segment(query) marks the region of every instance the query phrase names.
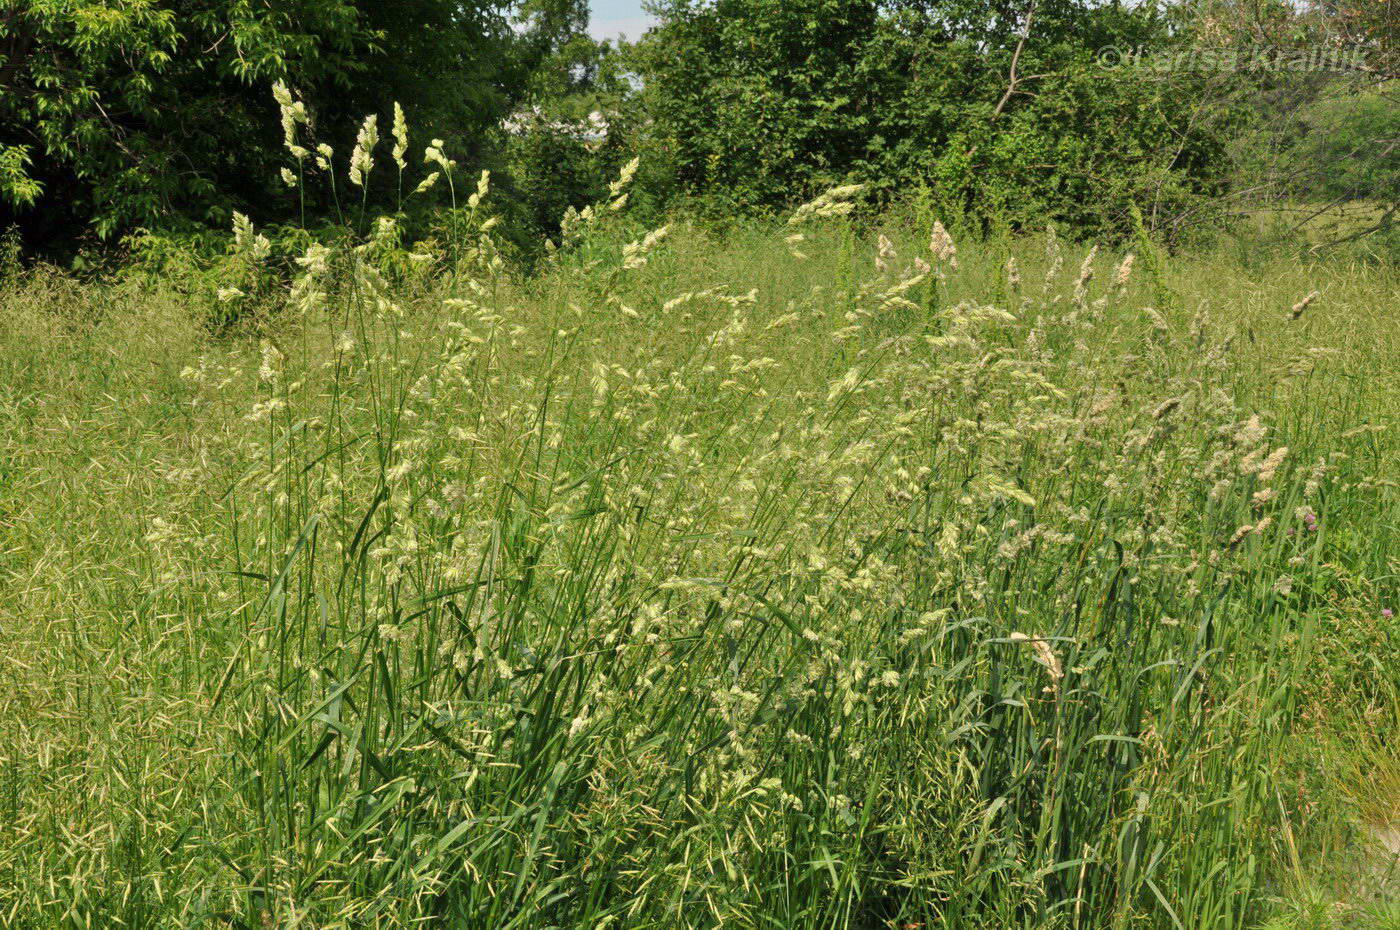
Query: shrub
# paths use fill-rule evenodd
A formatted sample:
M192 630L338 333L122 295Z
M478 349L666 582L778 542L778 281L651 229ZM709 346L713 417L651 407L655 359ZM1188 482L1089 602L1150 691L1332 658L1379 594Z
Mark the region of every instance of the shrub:
M72 249L80 241L111 241L138 226L226 228L236 210L265 219L290 218L298 204L277 181L280 136L267 85L294 72L326 142L348 146L362 112L395 97L414 109L432 132L449 126L463 138L476 139L508 108L512 73L511 33L495 0L397 0L392 4L358 0L271 0L256 4L232 0L0 0L0 229L18 223L32 249L53 253ZM317 213L331 205L313 200Z
M1153 13L1063 0L1037 5L1029 22L973 3L883 5L870 0L798 0L780 5L757 0L719 0L711 5L678 0L661 6L662 25L639 45L634 58L643 86L638 105L653 122L644 133L646 152L673 172L677 191L734 209L775 209L816 188L848 180L864 182L880 202L897 199L921 185L932 189L943 210L988 222L1034 227L1052 219L1091 234L1130 231L1130 206L1137 206L1157 228L1169 230L1175 217L1221 190L1229 167L1224 152L1229 120L1198 118L1192 91L1199 82L1190 75L1174 75L1169 83L1140 69L1099 67L1097 50L1162 47L1171 42L1166 21Z

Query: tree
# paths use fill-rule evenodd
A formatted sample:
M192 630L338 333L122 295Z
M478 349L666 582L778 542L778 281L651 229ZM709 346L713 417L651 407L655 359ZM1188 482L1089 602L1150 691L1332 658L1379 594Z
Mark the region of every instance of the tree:
M663 24L640 44L636 57L653 158L671 164L680 192L740 208L778 208L822 186L858 180L884 201L926 188L944 212L1015 225L1062 221L1090 232L1128 229L1139 212L1169 230L1175 216L1219 190L1227 171L1225 126L1218 118L1203 119L1196 104L1202 76L1178 75L1169 83L1145 69L1103 66L1100 50L1168 47L1175 41L1169 20L1151 8L1082 0L914 0L665 0L655 9Z
M1242 51L1249 60L1275 62L1239 88L1241 105L1252 117L1235 143L1239 173L1230 208L1239 213L1272 215L1290 236L1308 230L1317 250L1373 236L1378 245L1393 252L1400 223L1400 7L1395 0L1321 0L1295 4L1282 0L1188 0L1182 5L1183 19L1196 41L1208 48Z
M225 224L234 209L273 218L290 204L273 182L285 160L270 85L281 78L299 89L317 117L321 138L347 141L363 112L382 110L394 97L437 127L450 126L464 136L499 119L510 103L512 33L496 0L65 0L0 0L0 226L18 225L31 245L51 248L85 239L109 240L132 227L186 223Z
M654 122L654 142L683 192L710 196L738 208L771 206L797 198L812 184L841 177L865 153L874 130L876 95L866 72L879 17L872 0L718 0L713 4L668 0L655 8L663 25L639 44L636 55L647 114Z

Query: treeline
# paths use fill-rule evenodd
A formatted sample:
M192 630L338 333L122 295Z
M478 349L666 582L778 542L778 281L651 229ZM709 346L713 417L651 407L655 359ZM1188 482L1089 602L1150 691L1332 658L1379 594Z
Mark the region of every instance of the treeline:
M188 234L227 229L235 210L263 223L338 224L363 192L281 181L288 159L271 86L283 80L304 100L318 139L347 155L365 113L389 114L395 101L409 114L418 144L439 137L464 170L492 169L506 233L527 256L569 209L599 200L619 165L641 155L640 201L655 212L677 206L718 214L779 210L826 186L861 182L874 204L916 200L950 219L984 228L1058 224L1095 236L1145 228L1170 240L1206 229L1263 201L1312 196L1320 183L1329 199L1367 201L1385 229L1400 198L1394 0L1338 0L1305 8L1271 0L1196 0L1164 4L1087 0L658 0L659 26L632 47L589 40L587 0L53 0L0 0L0 228L15 230L28 252L55 254L112 246L141 228ZM1262 46L1356 51L1348 74L1209 67L1176 52L1207 47L1247 50ZM365 195L377 211L400 210L402 190L384 175ZM449 196L444 190L404 217L408 228L424 233Z
M318 137L347 153L363 116L401 102L424 137L448 137L465 164L484 163L495 127L533 92L551 60L584 32L587 6L571 0L535 0L509 5L492 0L136 0L0 0L0 227L18 227L28 245L41 248L110 242L138 228L193 229L209 226L226 229L235 210L268 221L310 215L334 222L335 198L320 188L291 192L277 178L288 160L271 87L278 80L295 85L315 120Z

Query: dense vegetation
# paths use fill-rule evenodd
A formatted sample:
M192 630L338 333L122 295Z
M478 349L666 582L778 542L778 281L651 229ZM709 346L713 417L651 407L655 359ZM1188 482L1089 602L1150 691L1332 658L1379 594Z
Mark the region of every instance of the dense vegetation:
M593 42L577 1L0 0L0 199L14 228L0 247L0 927L24 928L777 928L781 930L1308 930L1400 927L1400 626L1400 424L1393 0L1191 2L1159 7L1073 0L724 0L662 4L659 27L632 48ZM1106 67L1107 46L1140 56L1295 50L1366 40L1355 72Z
M1252 275L1222 259L1114 255L1039 237L958 243L927 215L896 217L872 240L847 220L849 189L819 198L782 226L732 226L721 240L692 223L633 237L619 218L627 186L578 221L542 276L513 280L493 246L484 179L451 250L399 257L385 222L362 248L309 246L294 286L252 326L262 341L213 336L180 293L134 280L101 292L40 271L9 282L0 309L0 378L5 656L0 911L12 927L509 927L1254 927L1271 916L1395 919L1346 851L1395 817L1394 691L1397 497L1395 271L1279 260ZM266 243L245 226L238 237L250 262L265 260Z
M496 0L395 0L391 3L332 0L0 0L0 207L20 225L30 246L41 249L89 236L106 241L137 228L227 227L235 210L269 219L299 217L303 201L277 179L283 165L282 134L269 88L292 75L325 144L348 149L362 116L396 101L412 109L425 132L452 137L465 155L481 159L481 141L526 94L529 76L582 26L573 4L544 0L516 10L529 28L514 32L508 6ZM334 220L339 216L323 185L315 186L312 212Z
M1041 0L1023 9L979 2L906 3L889 8L862 0L805 0L780 4L757 0L726 0L704 5L683 0L664 7L663 25L638 51L659 172L683 190L743 209L787 206L797 191L848 181L861 182L886 201L922 190L944 214L996 220L1019 227L1049 218L1089 233L1130 228L1131 210L1174 215L1223 188L1230 165L1223 155L1229 114L1209 120L1193 118L1203 76L1185 73L1168 82L1144 69L1109 69L1097 62L1098 49L1169 48L1169 18L1151 11L1065 0Z
M531 262L564 213L600 198L620 165L641 154L644 201L654 218L681 205L719 215L783 211L831 185L861 183L869 209L915 200L979 231L1031 228L1052 219L1077 236L1125 236L1142 227L1177 245L1265 205L1370 205L1383 219L1366 233L1393 228L1397 188L1394 23L1387 0L1301 7L1273 0L1194 0L1146 5L1086 0L790 0L667 0L655 8L661 24L634 47L616 48L586 37L587 5L579 0L414 0L387 4L365 0L0 0L0 226L18 228L27 251L65 259L143 230L179 236L207 256L212 245L197 230L227 230L235 210L264 224L345 225L345 203L365 194L378 211L395 212L403 193L388 179L367 193L280 179L282 134L268 91L279 80L295 89L321 141L344 153L353 144L363 113L378 112L386 127L396 102L466 170L493 169L515 257ZM1255 55L1352 49L1347 70L1257 69ZM443 190L402 220L412 236L431 237L449 198ZM1240 68L1201 67L1200 51L1242 55Z

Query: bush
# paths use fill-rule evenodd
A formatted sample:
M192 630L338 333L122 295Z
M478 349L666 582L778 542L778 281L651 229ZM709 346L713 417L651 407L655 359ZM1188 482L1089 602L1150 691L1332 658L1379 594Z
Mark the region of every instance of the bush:
M1021 22L976 4L902 5L891 9L870 0L805 0L777 5L759 0L720 0L712 5L676 0L662 7L662 26L640 44L634 58L644 88L638 104L652 121L644 134L644 151L674 174L675 192L739 210L776 209L817 188L849 180L866 183L881 201L895 200L921 186L930 188L943 210L985 222L1035 227L1051 219L1092 233L1129 230L1132 205L1159 228L1170 231L1176 217L1199 206L1225 184L1228 120L1196 118L1192 76L1174 75L1170 84L1143 70L1099 67L1096 50L1164 46L1170 42L1166 21L1153 14L1063 0L1038 6L1021 49ZM1014 59L1018 80L1008 80Z
M31 248L51 253L70 251L80 242L111 242L138 226L173 228L226 228L236 210L267 220L292 217L297 203L276 180L282 139L267 88L272 82L294 73L325 140L337 146L349 144L359 115L396 98L412 108L433 133L449 127L464 138L476 139L509 108L505 89L521 82L513 74L512 35L496 0L397 0L393 4L358 0L148 0L114 3L97 0L0 0L0 229L17 223Z

